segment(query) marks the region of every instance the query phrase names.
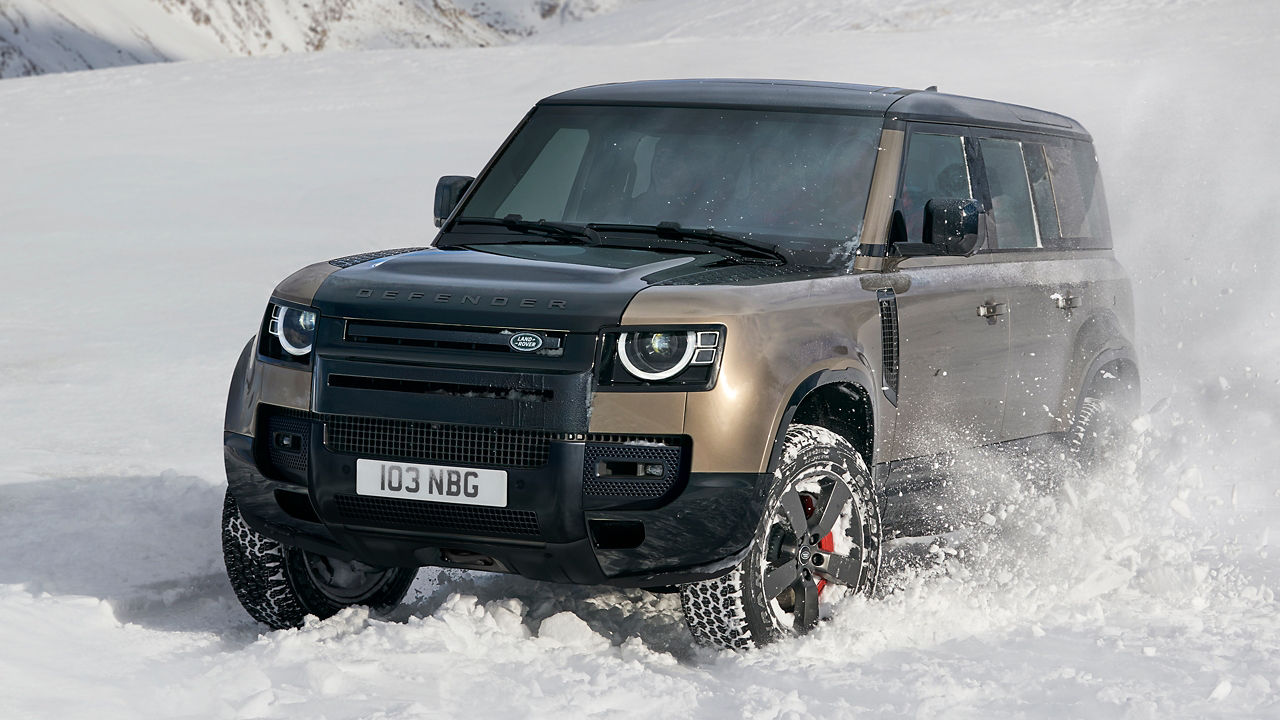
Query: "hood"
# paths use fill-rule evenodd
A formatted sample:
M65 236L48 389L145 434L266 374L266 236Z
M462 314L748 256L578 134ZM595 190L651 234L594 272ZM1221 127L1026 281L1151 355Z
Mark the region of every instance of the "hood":
M431 248L363 262L330 274L319 287L312 304L325 316L413 322L589 332L620 323L625 308L636 293L653 284L705 269L707 263L720 259L713 256L677 256L645 250L542 244L483 245L478 250L457 248L441 249Z

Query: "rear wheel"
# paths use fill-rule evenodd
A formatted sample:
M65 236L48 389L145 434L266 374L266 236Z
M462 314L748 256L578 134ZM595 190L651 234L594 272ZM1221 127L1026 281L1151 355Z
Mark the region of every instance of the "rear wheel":
M818 624L822 602L847 593L870 593L874 588L880 565L880 515L870 476L864 461L846 440L821 427L793 424L785 434L782 460L749 551L739 565L723 577L681 586L681 599L687 623L696 640L707 646L740 649L767 643L784 636L804 634Z
M1081 400L1079 410L1067 437L1068 447L1072 458L1083 472L1093 472L1103 468L1115 458L1118 451L1123 447L1128 429L1126 418L1117 403L1104 397L1088 396Z
M224 500L222 540L225 564L232 586L243 607L257 620L275 629L300 627L309 614L326 619L349 605L366 605L378 611L389 611L400 602L416 576L417 568L377 568L355 560L346 561L284 545L256 532L244 520L232 495L228 490Z

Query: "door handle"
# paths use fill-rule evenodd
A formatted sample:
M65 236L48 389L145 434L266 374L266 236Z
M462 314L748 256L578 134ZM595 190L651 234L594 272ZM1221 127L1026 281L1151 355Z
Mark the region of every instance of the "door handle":
M1004 314L1003 309L1006 305L1003 303L988 302L981 305L977 306L977 317L988 319L989 322L995 322L996 318Z
M1064 293L1055 293L1050 297L1054 301L1057 308L1066 311L1080 307L1080 298L1075 296Z

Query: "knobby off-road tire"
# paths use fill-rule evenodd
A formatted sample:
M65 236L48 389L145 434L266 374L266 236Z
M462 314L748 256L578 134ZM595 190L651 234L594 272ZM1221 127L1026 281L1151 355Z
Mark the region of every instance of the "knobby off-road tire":
M818 624L820 595L827 600L832 592L869 593L873 590L880 570L881 531L879 507L868 468L856 450L843 438L823 428L806 425L792 425L785 434L782 457L749 550L743 560L730 573L715 579L682 585L679 592L688 628L701 645L739 650L765 644L784 636L803 634Z
M1067 442L1069 454L1081 471L1087 473L1094 472L1104 467L1113 460L1124 444L1128 433L1128 422L1115 403L1103 397L1087 396L1081 400L1079 411L1067 436Z
M254 531L243 518L230 491L225 494L222 522L222 540L224 559L229 579L239 601L252 617L274 629L300 627L309 614L325 619L350 605L365 605L381 613L394 608L402 599L416 576L416 568L375 568L356 561L342 561L284 545Z

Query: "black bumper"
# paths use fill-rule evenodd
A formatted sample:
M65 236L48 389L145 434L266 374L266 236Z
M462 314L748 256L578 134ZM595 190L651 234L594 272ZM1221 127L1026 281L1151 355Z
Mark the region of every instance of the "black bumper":
M466 466L455 458L428 458L355 450L342 438L369 437L368 422L380 432L391 422L420 431L425 423L284 411L259 420L259 440L226 432L224 442L228 483L247 522L257 531L281 542L332 556L388 567L442 566L515 573L538 580L637 587L661 586L719 576L735 565L751 540L769 482L769 475L688 473L692 449L686 440L676 456L653 444L582 434L538 438L542 454L510 456L507 508L494 508L360 496L355 491L355 460L361 457ZM658 495L635 486L602 481L592 474L599 461L662 462L668 469L669 486ZM450 426L454 442L473 443L487 429ZM279 434L292 437L293 448L280 448ZM359 423L353 436L347 424Z

